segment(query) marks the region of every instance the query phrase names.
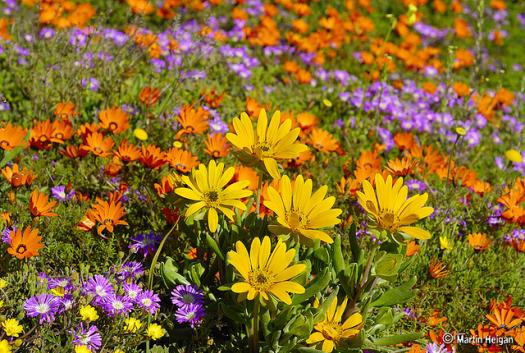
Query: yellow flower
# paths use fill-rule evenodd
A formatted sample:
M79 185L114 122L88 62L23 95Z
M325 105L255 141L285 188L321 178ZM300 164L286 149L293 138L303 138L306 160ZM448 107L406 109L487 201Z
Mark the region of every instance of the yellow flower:
M411 4L410 3L407 14L408 19L408 23L409 25L413 25L416 22L417 18L416 14L417 14L418 9L415 5Z
M284 176L280 182L279 192L271 186L268 189L268 200L263 202L265 206L275 212L279 225L274 225L269 227L272 232L279 235L289 233L311 239L319 239L330 244L334 241L326 232L318 229L323 228L331 227L341 222L338 216L343 212L339 209L331 209L335 202L335 196L325 198L328 189L326 185L319 188L316 192L312 194L312 190L313 184L311 179L304 180L300 174L294 182L293 186L288 176Z
M11 347L6 339L4 339L0 341L0 353L10 353L12 352Z
M455 130L457 134L461 136L465 136L466 134L466 130L462 127L457 127Z
M342 317L347 305L347 298L345 298L341 305L337 307L337 298L334 298L327 311L324 320L316 324L314 327L316 331L311 334L305 343L318 345L322 343L321 351L328 353L332 352L334 349L341 341L349 339L358 335L360 330L363 325L363 319L361 313L355 313L350 316L342 323L341 322Z
M399 177L394 185L390 174L387 178L386 182L380 174L376 174L375 179L375 192L369 181L363 180L363 192L358 191L358 202L362 206L379 228L393 233L398 231L417 239L425 240L431 238L431 234L427 231L418 227L410 226L409 225L432 214L434 210L432 207L423 207L428 198L428 194L415 195L407 199L408 191L407 186L403 186L403 179Z
M163 328L159 325L155 323L151 324L150 324L147 329L147 336L151 338L152 340L156 340L164 336L165 333Z
M229 133L225 136L235 147L243 151L244 155L239 156L244 161L253 160L262 161L266 169L271 176L276 179L281 178L278 169L277 160L283 160L295 158L308 149L306 145L300 143L296 143L300 128L291 129L292 120L288 119L282 123L280 121L280 112L276 111L273 115L269 124L266 111L261 109L255 130L250 119L246 113L242 113L240 118L233 118L233 125L235 133Z
M332 103L331 101L327 99L323 99L323 104L327 107L332 107Z
M7 336L14 337L18 337L20 333L24 332L23 331L23 326L19 324L19 321L15 319L8 319L3 322L2 321L2 326Z
M173 143L173 147L178 148L182 148L183 146L183 144L179 141L174 141Z
M114 350L113 353L126 353L124 351L118 348Z
M141 321L135 318L131 317L128 318L124 320L125 326L125 330L131 333L135 333L136 332L140 329L142 325Z
M74 349L75 351L75 353L91 353L91 350L87 347L89 346L83 345L75 345Z
M63 287L58 286L50 290L51 294L55 295L53 296L64 297L65 293L65 288Z
M87 305L86 306L82 306L80 309L80 314L82 318L82 320L91 322L95 321L99 318L98 314L96 310L93 306Z
M450 240L445 236L440 236L439 238L440 244L440 248L443 250L449 250L453 249L453 244L451 240Z
M144 129L140 128L136 128L133 132L134 136L138 139L142 141L144 141L148 139L148 135L146 131Z
M4 279L0 279L0 289L2 289L6 288L8 284L6 280Z
M289 305L291 304L291 298L287 292L301 294L305 292L304 286L290 280L305 271L306 265L302 264L296 264L289 266L292 262L296 253L295 249L291 249L287 250L285 242L279 241L270 255L271 245L269 236L264 236L262 243L259 238L254 238L252 241L249 255L246 248L242 242L237 241L236 246L236 251L228 251L228 261L238 272L243 280L234 284L230 289L236 293L247 293L247 299L252 300L256 298L260 295L264 300L268 300L270 294Z
M521 163L523 160L521 155L520 152L514 149L510 149L505 152L505 157L510 161L514 163Z
M4 301L2 300L0 300L0 307L1 309L4 305Z
M191 177L186 176L182 176L182 182L190 188L186 188L182 187L175 190L176 194L185 198L196 202L190 205L186 210L185 217L189 217L204 208L208 211L208 225L211 232L215 232L218 226L218 211L224 213L232 222L234 217L234 211L230 208L234 207L244 211L246 208L245 204L239 200L249 196L253 193L246 188L251 182L247 180L239 181L225 187L229 183L233 177L235 172L233 166L224 171L224 165L222 162L217 165L213 159L209 164L207 168L202 164L192 170Z

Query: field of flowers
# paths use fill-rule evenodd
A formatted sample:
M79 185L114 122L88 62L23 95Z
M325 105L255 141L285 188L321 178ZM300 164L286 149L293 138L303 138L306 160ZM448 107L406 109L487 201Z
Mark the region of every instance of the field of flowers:
M525 0L0 0L0 353L267 352L275 353L384 352L432 353L471 352L525 352L525 33Z

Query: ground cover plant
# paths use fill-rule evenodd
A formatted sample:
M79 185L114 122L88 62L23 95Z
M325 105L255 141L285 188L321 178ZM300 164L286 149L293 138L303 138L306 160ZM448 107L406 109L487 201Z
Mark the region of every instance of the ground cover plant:
M402 352L417 353L486 352L525 352L525 83L522 59L525 54L525 2L497 0L155 0L4 0L0 2L0 290L0 353L23 352L89 353L246 352Z

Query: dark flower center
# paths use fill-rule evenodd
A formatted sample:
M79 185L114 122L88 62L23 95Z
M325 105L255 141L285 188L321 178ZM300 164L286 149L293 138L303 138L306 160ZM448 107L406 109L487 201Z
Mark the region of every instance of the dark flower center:
M27 250L27 249L26 245L22 244L18 245L16 249L16 253L20 254L24 254Z

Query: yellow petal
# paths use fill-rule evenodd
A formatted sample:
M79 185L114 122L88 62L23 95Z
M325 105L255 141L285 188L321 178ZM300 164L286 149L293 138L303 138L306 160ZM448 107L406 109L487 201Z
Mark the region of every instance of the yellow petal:
M433 236L429 232L423 229L416 227L408 226L404 226L399 228L399 230L414 238L422 240L426 240L431 238Z
M215 232L217 230L218 226L218 215L216 210L214 209L216 208L210 208L208 211L208 222L209 228L211 232Z

